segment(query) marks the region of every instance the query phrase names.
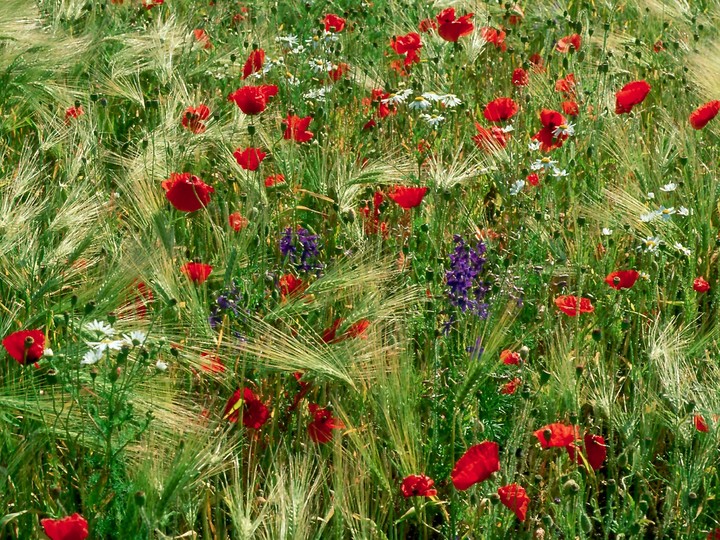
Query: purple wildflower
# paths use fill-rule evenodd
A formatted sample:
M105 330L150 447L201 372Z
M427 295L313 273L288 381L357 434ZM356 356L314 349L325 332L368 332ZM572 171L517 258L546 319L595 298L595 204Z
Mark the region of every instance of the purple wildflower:
M308 272L312 270L321 270L324 266L318 261L319 253L319 244L317 235L314 235L304 228L300 228L294 233L291 227L287 227L279 242L279 248L282 254L290 264L300 271Z
M486 247L484 243L479 241L474 247L468 246L460 235L454 235L454 241L456 245L453 253L449 255L450 263L450 269L446 271L446 282L448 287L447 291L451 304L460 308L462 312L469 311L482 319L486 319L488 315L488 305L484 300L491 286L481 279L486 261L485 257Z

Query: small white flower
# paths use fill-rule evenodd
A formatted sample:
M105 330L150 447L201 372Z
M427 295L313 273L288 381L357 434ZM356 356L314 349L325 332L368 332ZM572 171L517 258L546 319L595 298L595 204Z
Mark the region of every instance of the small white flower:
M95 320L85 325L85 329L91 332L94 332L100 335L108 337L112 336L116 333L114 329L108 324L102 321Z
M119 351L125 344L125 340L111 340L113 341L90 342L85 343L94 350L103 353L108 350L115 351Z
M307 100L311 100L323 102L326 101L326 95L331 89L331 87L322 87L324 88L315 89L307 92L303 94L303 98Z
M639 272L639 278L644 280L647 281L650 279L650 275L646 272L643 271Z
M659 215L658 211L653 210L640 216L640 221L647 223L651 222L656 219Z
M436 127L444 121L445 117L435 114L431 115L424 113L420 115L420 118L424 120L428 125L432 127Z
M676 212L673 206L668 208L661 206L659 210L657 212L660 217L662 217L662 219L666 221L670 219Z
M87 351L83 357L81 361L81 365L92 365L96 363L101 359L103 355L102 351L95 350L91 350Z
M528 144L528 149L531 151L535 151L539 150L540 146L540 142L536 140L531 140Z
M516 196L523 189L525 185L525 181L523 180L518 180L511 186L510 191L509 190L510 195Z
M421 97L427 100L432 102L436 102L440 101L443 97L442 95L437 94L433 92L426 92L421 95Z
M677 184L673 183L669 183L659 188L661 191L666 192L672 192L676 190L677 186Z
M689 216L692 212L687 208L683 206L682 206L677 210L677 214L681 216L685 217Z
M155 365L156 369L163 372L167 370L168 366L168 364L160 360L158 360Z
M300 84L300 80L292 75L292 74L288 72L288 73L285 74L285 77L288 83L292 86L296 86Z
M565 177L569 175L565 169L560 169L556 167L553 167L552 174L555 177Z
M612 235L613 231L612 229L606 227L604 228L603 228L601 232L603 236L608 236Z
M646 252L653 253L657 251L663 241L658 237L648 237L643 240L644 247Z
M123 345L134 346L135 342L139 343L141 345L146 341L147 335L145 332L137 330L131 332L128 334L123 334Z
M647 199L651 200L655 198L655 196L654 192L648 192L647 195Z
M409 108L413 110L425 110L432 107L432 102L427 99L425 95L421 95L414 98L408 105Z
M684 255L688 257L692 254L691 250L682 245L680 242L675 242L674 246L673 247L679 251Z
M318 58L308 60L308 63L311 69L314 73L326 73L332 69L332 63L326 60Z
M289 48L293 48L299 44L299 38L294 35L287 35L283 36L276 36L275 41L282 44Z
M391 93L386 99L381 100L382 103L395 105L405 103L408 97L412 94L412 90L406 89L395 93Z
M535 171L543 169L547 171L559 162L552 160L547 156L537 160L531 164L531 170Z
M54 353L52 349L50 348L45 348L43 352L43 356L46 357L50 357L54 356Z
M441 97L441 101L443 105L449 108L453 108L462 104L462 101L458 97L453 94L447 94Z
M565 136L573 136L575 132L574 129L574 125L570 123L562 124L553 131L553 135L556 137Z
M515 130L512 124L507 124L509 125L505 126L502 128L500 129L505 133L509 133Z

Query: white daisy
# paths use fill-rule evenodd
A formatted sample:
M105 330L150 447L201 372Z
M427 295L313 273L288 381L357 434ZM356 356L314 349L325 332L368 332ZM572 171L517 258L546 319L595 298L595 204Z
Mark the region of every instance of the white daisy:
M553 167L552 174L555 177L565 177L569 175L565 169L560 169L556 167Z
M308 59L308 63L311 69L315 73L326 73L332 69L332 63L326 60L320 58Z
M553 132L554 137L566 136L573 136L575 132L574 129L574 125L570 123L565 124L560 124Z
M409 108L415 110L425 110L432 107L432 102L427 99L424 94L423 95L415 97L408 105Z
M382 100L382 103L391 104L395 105L405 103L408 97L412 94L412 90L406 89L395 93L391 93L388 97Z
M659 188L661 191L666 192L672 192L676 190L677 186L677 184L673 183L669 183Z
M603 228L601 232L603 236L608 236L612 235L613 231L612 229L606 227L604 228Z
M535 171L543 169L547 171L559 162L552 160L547 156L537 160L531 164L531 170Z
M92 365L98 362L102 358L103 354L101 351L91 349L91 350L87 351L83 357L80 363L82 365Z
M659 215L658 211L653 211L640 215L640 221L646 223L652 222L652 221L656 219Z
M129 333L123 335L125 345L132 346L137 342L137 343L142 345L145 341L148 335L142 331L136 330Z
M505 133L509 133L515 130L512 124L507 124L509 125L505 126L502 128L500 129Z
M690 249L684 246L679 242L675 242L673 247L679 251L684 255L689 257L692 253Z
M92 322L85 324L85 329L91 332L94 332L101 336L108 337L113 336L116 332L109 324L102 321L94 320Z
M643 240L643 244L646 252L653 253L657 252L662 242L662 240L658 237L648 237Z
M531 140L528 144L528 149L531 151L535 151L539 150L540 146L540 142L536 140Z
M156 369L159 371L166 371L168 367L168 364L160 360L158 360L155 365Z
M683 206L682 206L677 210L677 214L684 217L688 216L693 212L687 208Z
M298 36L292 35L287 35L283 36L276 36L275 41L284 45L289 48L293 48L299 44L299 40Z
M662 219L666 221L670 219L672 215L676 214L674 207L671 207L667 208L663 206L661 206L657 213Z
M430 126L434 128L441 124L445 119L443 116L435 114L431 115L424 113L419 116Z
M421 97L429 101L433 102L437 102L442 100L443 96L432 92L426 92L421 95Z
M655 196L654 192L648 192L647 195L647 199L649 199L651 200L655 198Z
M525 181L521 180L517 180L511 187L509 191L510 195L516 196L523 189L525 185Z
M441 100L442 104L449 108L453 108L462 104L462 101L458 97L453 94L447 94L443 96L442 95Z

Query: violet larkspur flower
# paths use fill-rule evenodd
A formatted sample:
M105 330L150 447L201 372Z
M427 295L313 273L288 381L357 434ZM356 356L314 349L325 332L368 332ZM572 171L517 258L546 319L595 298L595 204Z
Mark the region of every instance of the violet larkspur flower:
M486 319L488 315L488 304L483 301L490 287L486 282L481 279L486 261L485 257L486 247L484 243L480 241L473 247L466 245L465 241L461 235L454 235L455 249L449 257L450 261L450 269L446 271L447 292L451 304L460 308L462 312L469 311L482 319Z
M317 235L310 234L309 231L303 228L299 228L294 233L291 227L287 227L279 242L279 248L282 254L297 270L307 272L314 270L321 270L324 266L318 261L319 253L319 244Z
M217 326L222 323L224 313L231 314L232 318L241 320L244 316L244 312L249 312L249 310L240 307L246 303L242 293L238 289L237 284L233 282L231 287L222 291L220 295L216 298L215 304L212 308L208 320L211 328L216 329Z

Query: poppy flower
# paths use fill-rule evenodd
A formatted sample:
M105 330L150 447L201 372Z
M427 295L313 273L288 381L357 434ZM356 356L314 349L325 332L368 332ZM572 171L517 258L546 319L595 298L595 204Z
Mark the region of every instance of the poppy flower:
M451 478L456 489L464 491L476 483L481 482L489 478L491 474L499 470L499 445L494 442L486 441L469 448L461 458L456 463L451 473Z
M44 333L40 330L22 330L13 333L4 338L2 343L8 354L19 363L22 365L34 362L40 359L44 353L45 338Z
M278 94L278 87L275 85L265 85L253 86L249 85L241 88L230 94L228 100L235 102L238 107L247 115L255 115L264 111L267 106L269 99Z
M518 365L520 362L520 354L509 349L504 349L500 354L500 359L504 364L509 365Z
M520 378L516 377L502 386L499 392L504 395L511 395L515 393L518 387L522 384L522 380Z
M559 296L555 298L554 303L563 313L573 317L581 313L591 313L595 310L591 303L590 299L587 298L568 295L569 296Z
M201 134L207 129L203 121L210 117L210 110L206 105L202 104L196 107L188 107L185 111L182 121L182 126L196 134Z
M348 64L340 62L336 67L334 67L328 71L328 75L331 80L336 82L345 75L348 71L350 67Z
M402 36L394 37L390 43L391 48L399 55L406 55L404 62L404 66L408 66L414 63L420 62L418 51L422 47L420 35L413 32Z
M418 25L419 32L426 33L437 28L437 23L434 19L422 19Z
M718 528L713 531L709 532L706 538L706 540L720 540L720 528Z
M213 46L211 42L208 34L202 29L194 29L193 32L195 38L202 47L207 50L213 48Z
M229 225L235 232L239 232L247 226L249 222L247 218L243 216L240 212L236 212L229 214L228 219Z
M516 114L518 110L518 106L516 102L510 98L506 97L501 97L489 102L484 109L484 117L491 122L495 122L506 121Z
M536 173L531 173L527 175L526 179L529 184L533 186L537 186L539 184L540 178L539 180L539 175Z
M341 421L334 417L331 410L327 408L321 408L316 404L309 404L308 407L313 419L308 426L308 433L310 437L314 442L322 444L329 442L332 438L332 430L346 428Z
M523 522L525 521L530 499L527 494L525 489L517 484L513 483L498 488L497 492L500 498L500 502L505 506L514 512L519 521Z
M164 4L164 0L142 0L143 7L148 10L152 9L154 7L159 6Z
M221 359L217 355L204 352L200 354L200 366L203 371L213 373L223 373L226 369Z
M181 267L181 272L187 276L191 281L198 285L204 283L207 279L212 271L212 266L207 264L195 262L188 262Z
M478 133L471 138L479 148L488 152L492 152L500 148L505 148L507 141L509 135L500 128L496 126L492 126L491 128L486 128L477 123L475 125Z
M693 289L697 292L704 293L711 289L709 283L701 276L696 278L693 282Z
M135 295L134 308L138 318L142 319L146 317L147 313L148 305L154 301L154 296L152 290L143 282L137 282L136 293Z
M282 122L285 126L284 139L289 140L293 140L297 142L302 143L309 141L314 136L313 132L307 130L307 129L313 118L310 116L302 118L295 115L290 115Z
M335 14L327 14L323 20L325 29L325 31L330 32L338 33L342 31L345 27L346 23L345 19Z
M497 49L499 49L503 52L507 51L507 46L505 43L506 34L503 30L499 30L491 27L483 27L480 31L482 37L487 43L491 43L495 45Z
M265 50L257 48L251 51L244 65L243 70L243 79L247 79L250 75L261 70L262 70L265 59Z
M570 458L580 465L584 464L583 456L593 470L599 470L604 464L607 454L607 446L603 437L599 435L593 435L588 433L583 437L584 446L581 446L574 442L570 444L566 447Z
M516 25L521 23L525 15L523 10L519 5L515 4L510 9L510 15L508 21L510 25Z
M430 497L437 495L437 490L432 488L434 481L426 475L422 474L420 475L409 475L402 481L401 490L405 498L408 498L413 496Z
M250 147L241 151L241 149L237 149L233 154L238 164L245 170L254 171L258 169L261 162L263 161L267 154L259 148L254 148Z
M270 175L264 179L264 183L265 187L273 187L279 184L285 184L285 178L283 174L279 174Z
M210 195L214 192L214 188L206 184L196 176L189 173L171 173L170 177L161 183L162 188L164 189L167 200L178 210L186 212L194 212L206 206L210 200Z
M702 415L696 414L695 416L694 414L693 422L695 427L697 431L704 432L708 432L709 430L708 426Z
M457 42L459 38L469 34L474 30L474 25L470 20L474 14L472 13L464 15L456 19L455 8L449 7L440 12L436 17L438 25L438 33L441 38L449 42Z
M65 123L68 124L71 119L76 119L84 114L84 110L81 105L78 105L67 108L65 114Z
M711 120L717 116L720 111L720 100L714 100L716 101L711 101L702 105L692 112L689 118L690 123L693 128L697 130L701 129L707 125Z
M579 426L567 425L560 423L554 423L545 426L534 432L534 434L539 441L543 449L554 447L566 447L579 439Z
M245 427L258 430L265 424L269 417L269 412L268 407L246 386L243 390L237 389L230 398L227 403L222 417L232 423L236 423L240 416L240 412L242 408L242 422Z
M325 343L331 343L335 342L337 330L338 330L344 319L342 318L336 318L330 327L324 330L321 336L321 340Z
M366 339L367 336L365 335L366 331L370 324L370 321L367 319L361 319L350 326L346 332L346 336L350 338L357 338Z
M388 194L388 197L404 209L410 209L420 205L428 189L427 187L418 187L394 186Z
M522 68L516 68L513 72L512 76L511 81L514 86L519 87L527 86L529 83L529 77L527 71Z
M310 383L302 380L303 376L303 372L295 372L293 375L295 379L300 387L300 389L295 395L293 399L293 403L289 406L288 405L287 411L290 412L294 411L297 407L299 403L311 389Z
M558 133L557 129L568 125L564 116L560 113L556 111L547 109L543 109L540 113L540 120L543 127L532 138L540 142L540 149L544 152L548 152L554 149L561 147L563 143L569 136L565 133Z
M555 90L557 91L571 96L575 94L576 83L575 78L573 73L567 74L567 76L556 81L555 86Z
M634 106L642 103L652 88L650 86L645 80L640 80L629 83L616 93L616 114L630 113Z
M639 277L639 273L634 270L622 270L608 274L604 281L612 288L618 290L630 288L634 285Z
M85 540L89 534L87 521L78 513L60 519L56 519L46 518L41 520L40 523L45 533L50 540Z
M303 291L306 285L303 281L292 274L285 274L279 278L279 285L281 297L283 300L287 297Z
M564 101L561 105L564 113L570 116L576 117L579 113L579 105L574 101Z
M581 36L578 34L571 34L560 39L556 45L556 50L561 53L568 53L572 49L579 51L581 47Z

